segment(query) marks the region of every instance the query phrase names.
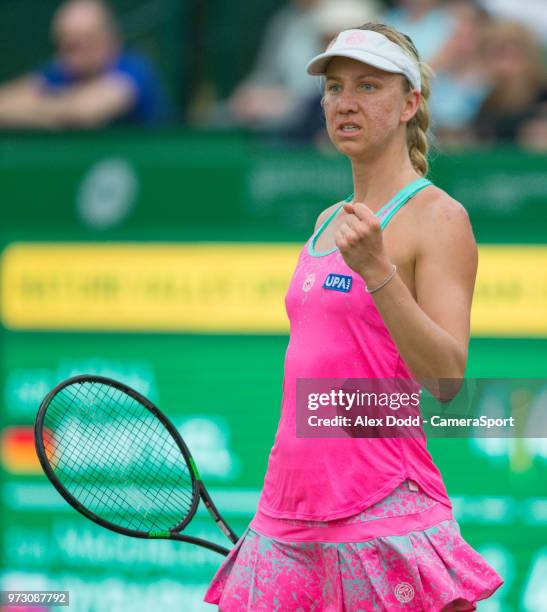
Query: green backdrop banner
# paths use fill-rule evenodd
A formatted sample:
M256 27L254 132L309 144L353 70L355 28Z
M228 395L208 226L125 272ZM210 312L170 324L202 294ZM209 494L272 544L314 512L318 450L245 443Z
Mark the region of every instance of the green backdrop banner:
M1 331L2 392L1 421L2 529L0 533L3 589L69 589L74 611L149 610L165 605L178 610L213 609L199 602L221 558L216 554L179 543L125 538L92 524L67 506L41 473L33 448L33 419L43 395L57 382L76 373L97 373L123 380L154 400L170 416L190 446L211 494L236 531L242 532L254 513L279 414L286 335L84 332ZM4 138L0 145L2 246L18 241L221 241L302 242L320 209L351 192L350 169L344 160L307 151L265 148L237 134L181 134ZM484 610L503 612L535 612L547 608L547 439L433 439L427 444L443 475L465 538L497 569L506 582ZM433 163L433 179L467 206L480 242L546 243L546 158L507 151L439 157ZM546 338L482 338L471 340L468 373L470 377L547 378ZM189 527L189 533L222 542L223 538L204 510Z
M172 418L191 448L202 475L219 507L237 532L242 532L255 510L279 412L283 357L287 341L285 336L207 336L8 333L4 338L4 427L2 436L3 486L4 587L70 589L74 610L108 610L116 600L123 609L150 609L150 602L172 603L176 609L200 610L199 598L221 559L216 554L179 543L138 541L109 532L89 522L67 506L40 471L32 446L32 421L38 405L46 391L59 380L76 373L93 372L121 379L151 397ZM506 584L495 598L499 610L540 610L546 599L544 574L547 557L547 487L546 482L547 440L476 439L472 440L430 439L429 447L444 476L464 536L506 578ZM545 341L480 339L472 341L469 375L545 376ZM200 513L188 532L222 542L223 538L206 513ZM513 368L509 367L507 355L512 355Z
M311 150L264 146L249 137L231 133L170 132L165 134L117 133L48 137L30 136L4 137L0 142L1 212L4 231L41 235L47 229L49 239L90 238L121 239L125 238L196 240L300 240L307 237L320 211L352 192L350 163L340 156L320 154ZM433 157L431 179L464 205L469 212L479 242L547 243L547 209L545 202L547 191L547 156L500 149Z

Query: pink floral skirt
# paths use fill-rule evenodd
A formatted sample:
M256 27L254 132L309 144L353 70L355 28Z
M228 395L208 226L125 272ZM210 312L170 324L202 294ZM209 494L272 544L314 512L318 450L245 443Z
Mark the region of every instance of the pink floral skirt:
M475 610L477 601L488 597L504 583L500 576L461 536L459 524L451 517L431 525L431 519L440 515L439 503L405 481L384 499L355 516L326 523L267 518L258 514L214 576L204 599L208 603L217 604L221 612L259 611L296 612L390 612L396 610L411 612L455 612ZM332 533L346 534L349 527L356 533L359 541L332 541ZM259 532L259 528L271 528L273 519L278 526L275 537ZM313 531L314 538L324 533L323 541L303 541L307 529ZM401 534L401 521L405 521L413 529ZM395 536L390 533L388 519L393 519ZM298 540L289 541L290 534L298 534ZM367 538L375 530L384 534Z

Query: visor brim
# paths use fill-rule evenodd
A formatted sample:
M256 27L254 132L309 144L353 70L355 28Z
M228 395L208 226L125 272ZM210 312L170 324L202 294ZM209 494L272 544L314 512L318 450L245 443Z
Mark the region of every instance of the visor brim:
M345 50L337 50L327 51L317 56L309 62L306 68L308 74L316 76L325 75L328 63L335 57L343 57L356 60L362 63L370 65L384 71L392 73L403 74L412 82L405 70L393 62L387 59L366 51L357 49L349 49ZM417 90L419 88L413 83L413 85Z
M309 62L306 69L309 75L324 75L329 61L335 57L343 57L350 58L386 71L396 73L403 73L402 69L392 62L373 54L360 50L354 49L348 50L327 51L317 56Z

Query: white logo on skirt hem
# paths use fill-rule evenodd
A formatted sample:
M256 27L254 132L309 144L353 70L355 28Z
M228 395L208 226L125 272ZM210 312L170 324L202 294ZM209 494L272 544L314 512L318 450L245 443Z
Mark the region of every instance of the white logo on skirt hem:
M402 603L407 603L411 601L414 597L414 590L411 584L405 582L401 582L396 585L394 589L394 593L398 601Z

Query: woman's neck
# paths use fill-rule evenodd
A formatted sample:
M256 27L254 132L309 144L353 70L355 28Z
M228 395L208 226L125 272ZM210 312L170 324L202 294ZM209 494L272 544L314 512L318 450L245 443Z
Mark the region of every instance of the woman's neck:
M354 187L354 202L361 202L366 204L373 212L377 212L390 198L406 185L417 179L421 176L413 167L405 144L403 149L398 151L391 150L377 157L371 155L366 158L352 159L352 168Z

